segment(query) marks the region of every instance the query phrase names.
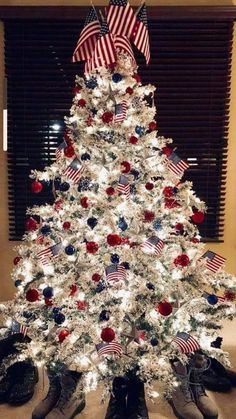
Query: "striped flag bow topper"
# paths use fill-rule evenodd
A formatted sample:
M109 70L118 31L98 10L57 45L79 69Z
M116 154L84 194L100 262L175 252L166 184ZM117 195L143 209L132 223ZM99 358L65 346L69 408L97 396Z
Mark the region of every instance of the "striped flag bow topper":
M185 332L178 332L174 338L173 339L171 343L173 343L177 345L181 352L186 354L192 352L196 351L196 350L200 349L200 345L199 344L195 338L189 334Z
M118 35L114 35L114 44L117 51L128 54L130 56L134 66L135 64L136 66L136 61L134 55L132 47L129 40L126 36Z
M223 264L225 263L226 259L212 251L209 250L203 254L202 257L206 259L206 266L211 272L216 273Z
M123 348L121 344L117 342L113 341L108 343L103 342L96 345L96 349L98 353L99 356L108 355L113 355L115 354L120 356L122 354L123 350Z
M101 67L107 66L116 62L116 52L114 43L113 36L110 32L106 19L104 19L102 23L101 30L92 55L87 61L85 65L85 73L88 73L96 68Z
M138 49L145 57L146 61L146 64L149 64L150 60L150 45L148 29L147 16L146 6L144 2L137 12L136 18L136 22L133 30L133 34L132 39L134 44Z
M110 0L108 12L107 17L107 21L109 26L110 32L114 35L120 35L128 37L126 38L131 38L136 22L136 17L132 8L127 0Z
M37 253L37 258L41 261L43 265L48 265L49 263L49 259L57 257L62 247L62 243L60 242L52 246L50 246Z
M120 264L112 264L105 268L106 279L108 283L118 282L118 281L126 279L126 270L124 266Z
M24 335L22 336L26 336L28 329L28 327L24 325L23 325L16 320L14 319L12 319L10 334L11 332L11 335L17 334L19 333Z
M82 30L74 52L72 58L72 62L82 61L83 60L88 60L92 56L100 31L101 27L94 7L92 6L89 11L89 12L85 21L84 27Z
M166 158L166 162L169 169L173 174L179 177L182 176L184 171L189 167L188 163L181 158L174 152L173 152L168 156Z
M124 175L120 175L118 183L117 190L118 192L125 195L128 200L130 197L130 188L129 179Z
M144 253L151 254L160 255L164 247L164 242L156 236L152 236L143 243L141 245L141 249L142 249Z
M76 156L64 172L63 174L65 175L75 183L76 183L80 180L81 176L84 171L84 165L83 167L79 159Z

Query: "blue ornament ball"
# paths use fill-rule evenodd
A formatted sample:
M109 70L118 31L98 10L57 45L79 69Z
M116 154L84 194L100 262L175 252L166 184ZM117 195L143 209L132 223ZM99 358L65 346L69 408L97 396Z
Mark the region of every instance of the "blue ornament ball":
M159 342L157 338L154 336L153 336L150 341L151 345L153 346L157 346Z
M100 281L95 289L95 292L99 293L103 291L106 287L105 283L101 281Z
M130 174L132 174L133 175L135 180L138 179L140 174L138 170L134 169L131 169Z
M21 285L22 281L19 279L17 279L17 281L16 279L14 283L15 287L19 287Z
M112 254L111 257L111 262L114 263L119 263L119 259L120 260L118 255L116 254Z
M128 227L128 226L127 222L126 222L124 217L120 217L119 219L118 226L122 231L125 231Z
M85 79L85 84L87 88L92 89L92 90L98 86L97 79L94 77L90 77L90 79L86 80Z
M49 298L49 299L53 297L54 293L54 291L52 287L49 286L43 289L43 295L45 298Z
M97 218L93 217L89 217L91 218L88 218L87 222L88 226L92 229L96 226L98 222Z
M161 230L162 229L162 225L160 220L159 219L155 219L153 222L153 228L156 230Z
M41 227L40 231L42 235L46 236L50 234L51 230L50 226L46 225L45 225Z
M136 134L137 134L141 136L144 134L145 130L145 128L141 126L136 126L135 129Z
M126 262L122 262L122 267L123 265L125 269L128 270L130 269L130 267L129 263L125 261Z
M61 183L59 189L61 190L59 191L65 192L69 190L70 188L70 184L66 182L62 182L64 183Z
M214 294L210 294L207 298L207 300L210 305L214 305L217 304L218 300L218 297Z
M33 315L33 313L29 311L25 310L24 312L23 310L23 316L27 319L31 318Z
M90 154L86 152L87 153L83 153L81 156L81 160L84 161L92 159L91 158Z
M106 310L102 310L99 316L99 320L102 321L108 321L110 317L109 312Z
M55 314L54 319L55 323L59 325L63 323L65 320L65 316L64 314L59 312L60 313Z
M112 76L112 80L115 84L116 83L120 82L123 78L121 74L119 73L114 73Z
M155 288L154 284L150 283L152 282L148 282L147 281L146 286L149 290L155 290Z
M55 314L56 314L60 312L60 308L58 307L53 307L52 311L54 315Z
M71 245L66 246L65 249L65 253L68 255L73 255L75 252L75 248L74 246L70 244Z

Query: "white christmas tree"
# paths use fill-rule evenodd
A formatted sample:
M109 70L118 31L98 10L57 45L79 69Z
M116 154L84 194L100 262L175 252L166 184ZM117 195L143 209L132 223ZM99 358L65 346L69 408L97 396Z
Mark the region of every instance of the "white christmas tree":
M84 373L85 390L95 389L100 379L109 386L114 377L135 369L142 380L146 382L149 395L154 395L152 388L153 379L164 381L168 387L174 380L169 360L177 357L186 362L188 353L200 348L212 356L227 362L227 353L211 347L211 342L216 338L222 318L233 318L236 312L234 302L236 287L235 278L221 270L225 258L204 249L197 226L204 219L205 205L194 193L191 182L180 180L188 164L177 155L170 146L172 140L158 135L155 119L156 111L153 100L155 87L142 84L132 55L116 51L116 61L113 66L94 68L84 78L76 77L75 95L69 118L65 118L66 128L63 141L56 151L56 162L42 172L35 170L31 173L33 191L37 193L42 190L44 182L52 181L55 201L53 205L36 206L28 210L24 243L19 246L12 277L18 290L14 301L2 306L10 325L13 320L26 327L32 342L20 353L21 358L30 355L39 363L47 364L61 362Z

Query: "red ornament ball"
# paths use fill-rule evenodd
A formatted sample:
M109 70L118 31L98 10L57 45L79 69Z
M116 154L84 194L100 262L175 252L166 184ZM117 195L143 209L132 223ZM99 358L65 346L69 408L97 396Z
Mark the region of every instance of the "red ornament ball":
M154 188L154 184L150 182L148 182L145 184L145 188L148 190L152 190Z
M116 234L109 234L107 237L107 243L111 246L116 246L121 244L122 242L122 240L120 236Z
M140 77L136 72L133 76L133 77L136 81L137 83L141 83L141 78Z
M20 261L22 258L23 257L17 256L13 259L14 266L15 265L17 265Z
M114 195L115 193L115 189L112 187L108 187L106 190L107 195L110 196Z
M38 228L38 224L36 220L32 218L30 218L26 220L26 224L25 224L27 232L28 231L34 231Z
M89 242L87 242L86 245L86 249L88 253L95 254L98 250L99 247L97 243L93 241Z
M181 223L176 223L175 228L177 231L180 231L184 230L184 225Z
M163 195L168 198L173 196L174 195L173 188L174 187L168 186L164 188L163 191Z
M186 267L189 263L190 261L188 255L187 255L183 253L184 254L182 254L178 256L174 259L174 264L177 266Z
M228 290L226 292L225 290L224 297L227 301L231 301L231 302L235 300L236 298L236 293Z
M32 181L31 187L31 191L34 193L39 193L41 192L43 188L43 184L42 183L38 181L34 181L33 183Z
M80 92L82 88L82 87L78 85L74 87L72 91L73 94L75 95L79 93L80 93Z
M122 165L123 167L122 173L129 173L131 169L131 165L128 161L124 161L121 163L121 167Z
M72 224L68 221L65 221L63 224L63 229L66 230L70 229L71 225Z
M131 87L127 87L126 89L126 93L130 95L134 94L133 93L133 89Z
M89 207L88 198L89 197L82 197L80 200L81 206L84 208L88 208Z
M138 138L137 137L132 135L129 139L129 143L134 144L136 144L138 142Z
M87 309L88 305L88 303L84 301L80 300L78 300L77 302L76 300L77 309L83 311Z
M70 294L68 295L72 296L77 292L78 286L76 284L72 284L70 287Z
M110 342L114 340L115 338L115 333L113 329L109 327L105 327L107 328L103 328L101 332L101 339L106 342Z
M82 98L78 100L77 105L81 107L85 107L86 103L85 99Z
M102 116L102 120L104 123L108 123L112 122L113 118L113 113L108 111L106 112L104 112Z
M74 156L75 154L75 152L73 146L69 145L66 147L65 147L64 151L64 155L69 158Z
M92 280L95 282L99 282L101 278L101 275L97 273L94 273L92 276Z
M34 302L38 300L39 298L39 292L38 290L34 288L29 288L31 289L28 289L26 293L26 297L27 301L32 302Z
M163 155L164 153L167 157L171 155L172 153L172 149L169 147L163 147L162 149Z
M192 221L197 224L199 224L203 222L205 217L203 212L201 211L196 211L191 217Z
M69 330L65 329L61 329L61 330L58 335L59 342L62 343L65 339L70 333Z
M144 212L144 222L151 222L153 221L155 217L155 213L151 211L147 210L145 211Z
M151 121L149 124L149 130L154 131L152 130L156 130L157 126L157 125L156 121Z
M156 312L157 310L161 315L165 316L169 316L172 312L173 309L171 304L170 303L166 301L163 301L159 303L158 304L156 308Z
M179 206L178 202L174 199L170 198L165 198L165 208L169 208L170 209L174 208L179 207Z

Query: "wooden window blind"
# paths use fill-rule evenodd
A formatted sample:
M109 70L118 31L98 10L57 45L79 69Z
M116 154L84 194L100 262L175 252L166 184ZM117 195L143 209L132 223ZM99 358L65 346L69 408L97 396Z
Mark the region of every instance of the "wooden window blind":
M204 19L192 16L188 19L166 14L160 15L150 12L149 25L151 45L151 63L149 67L145 66L143 58L136 50L136 56L140 66L139 73L144 83L151 83L157 86L155 98L157 109L157 119L160 135L173 138L178 154L187 159L190 167L184 178L193 181L193 187L199 197L206 202L208 210L205 222L200 227L200 231L205 241L222 241L224 228L224 202L226 178L227 141L229 117L230 83L230 76L232 49L233 18L207 15ZM40 169L52 163L56 147L62 140L64 114L69 116L75 75L82 72L82 64L71 64L71 56L83 24L86 8L81 19L50 17L46 19L24 17L11 19L5 18L5 54L6 74L8 85L9 144L8 159L9 199L9 240L20 240L23 234L26 208L33 205L53 202L50 183L41 194L31 194L28 176L32 168Z

